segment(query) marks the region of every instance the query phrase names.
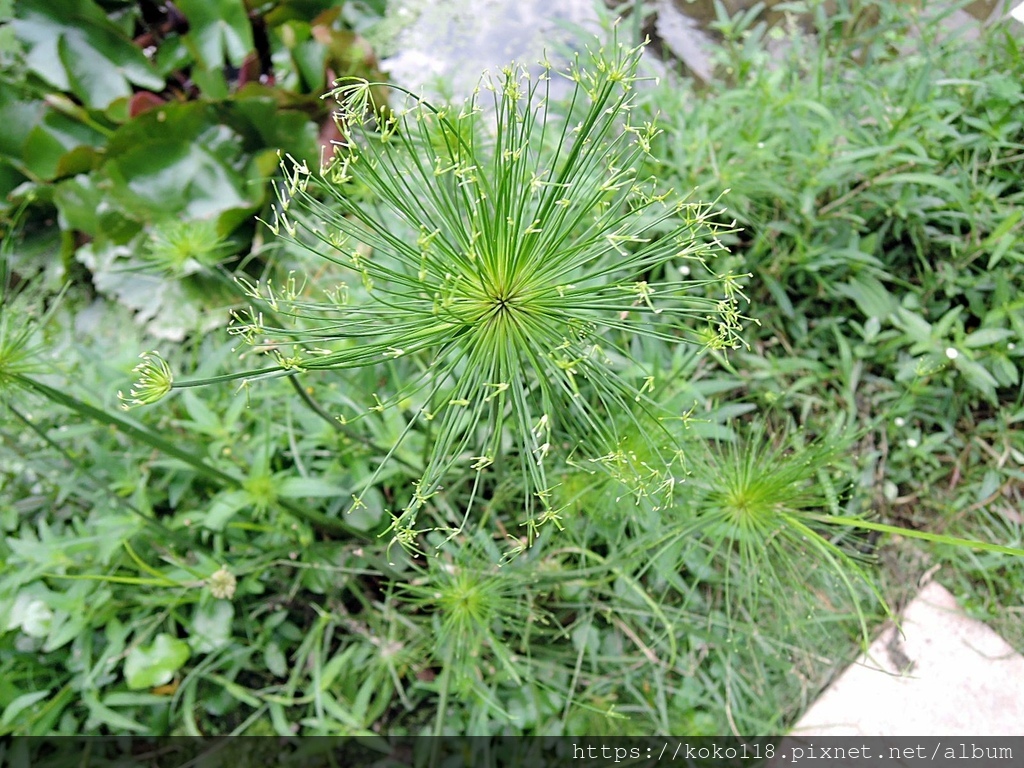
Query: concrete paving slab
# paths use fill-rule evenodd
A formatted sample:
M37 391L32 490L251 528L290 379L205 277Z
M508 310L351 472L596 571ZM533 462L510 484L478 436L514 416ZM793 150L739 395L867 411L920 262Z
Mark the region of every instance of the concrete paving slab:
M963 616L953 596L936 581L926 585L903 613L899 628L888 626L859 660L845 670L808 710L793 729L793 736L1024 736L1024 658L985 624Z

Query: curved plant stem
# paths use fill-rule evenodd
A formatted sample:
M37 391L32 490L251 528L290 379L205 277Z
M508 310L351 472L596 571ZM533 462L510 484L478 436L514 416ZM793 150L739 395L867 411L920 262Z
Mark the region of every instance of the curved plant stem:
M854 517L820 515L813 518L823 523L848 526L919 539L931 542L975 549L1020 557L1024 557L1024 549L987 542L959 538L943 534L933 533L874 522Z
M446 656L441 676L438 704L434 727L434 736L439 737L443 735L443 731L447 707L451 677L451 669L453 662L453 655L450 651ZM433 745L430 765L434 765L437 761L436 751L439 746L439 739L432 739Z
M367 437L349 429L336 418L330 414L316 398L301 383L294 372L287 377L290 385L299 396L303 403L313 413L329 425L336 432L367 447L375 449L379 448ZM229 273L222 269L218 269L211 272L221 283L260 310L266 317L272 318L274 322L281 322L277 312L267 302L259 300L240 289L238 281ZM417 469L399 456L395 460L414 470ZM176 386L192 386L191 382L177 383Z
M235 488L243 488L243 479L236 475L228 473L207 464L202 457L180 448L172 442L149 429L105 410L89 404L23 374L14 374L17 383L58 404L102 424L112 427L132 438L166 454L184 462L199 474L219 484ZM284 510L325 533L354 537L368 542L374 540L372 536L341 521L287 500L278 500L277 504Z
M59 453L68 464L78 470L94 484L98 487L100 483L81 460L77 459L62 446L50 438L43 429L10 403L5 406L13 415L51 448ZM148 525L158 529L159 535L167 539L174 539L183 546L188 546L190 542L179 531L170 529L159 520L145 513L125 498L115 494L113 497L119 505L125 507Z

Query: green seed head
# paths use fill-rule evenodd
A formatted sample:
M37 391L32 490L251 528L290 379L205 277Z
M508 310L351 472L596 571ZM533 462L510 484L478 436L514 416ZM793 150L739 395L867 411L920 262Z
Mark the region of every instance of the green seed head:
M167 362L156 352L149 352L140 356L142 361L132 370L136 380L126 397L120 390L118 394L122 409L128 410L134 407L156 403L168 394L173 386L173 374Z

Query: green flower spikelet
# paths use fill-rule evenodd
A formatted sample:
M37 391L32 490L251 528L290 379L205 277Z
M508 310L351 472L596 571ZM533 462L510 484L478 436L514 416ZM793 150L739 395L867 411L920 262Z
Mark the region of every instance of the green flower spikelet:
M383 109L373 99L384 85L346 78L332 92L344 140L319 172L289 161L269 227L280 237L337 265L352 278L311 301L303 283L248 285L252 299L295 322L293 327L270 327L257 307L240 319L233 330L254 345L289 338L290 353L275 346L276 364L245 377L408 363L408 380L397 394L374 394L367 410L406 409L414 396L418 404L398 443L414 429L428 430L432 441L424 470L403 510L394 514L392 530L402 544L414 542L418 514L458 466L470 469L476 476L467 516L483 475L495 464L523 475L528 540L542 522L559 520L550 502L550 463L571 456L613 475L627 471L641 477L621 478L633 488L671 489L678 456L666 434L643 461L624 455L623 418L646 435L659 432L647 393L654 378L628 352L637 337L723 349L739 344L739 275L715 276L704 260L721 249L714 205L675 200L639 172L658 129L629 122L640 49L615 45L578 57L565 74L575 85L564 116L547 110L551 65L536 79L517 66L503 69L497 83L486 81L462 108L438 107L392 85L398 103ZM702 280L679 280L681 259L701 266ZM477 101L489 92L494 111L484 110Z

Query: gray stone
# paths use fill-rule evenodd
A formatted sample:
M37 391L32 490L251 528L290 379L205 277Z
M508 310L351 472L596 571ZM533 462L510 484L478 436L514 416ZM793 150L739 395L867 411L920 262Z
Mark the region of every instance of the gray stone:
M566 58L558 55L561 49L578 47L577 41L588 42L600 29L593 0L514 0L452 0L439 3L405 0L392 12L401 17L403 28L396 41L397 54L383 61L382 66L394 82L429 98L462 100L471 94L486 69L494 77L500 68L515 60L535 73L540 69L536 64L546 56L559 70ZM568 90L568 82L552 79L552 96L559 96L558 90Z
M1024 658L984 623L965 617L949 592L935 581L926 585L904 611L898 628L889 625L859 660L844 671L803 716L791 732L796 736L1024 736Z

